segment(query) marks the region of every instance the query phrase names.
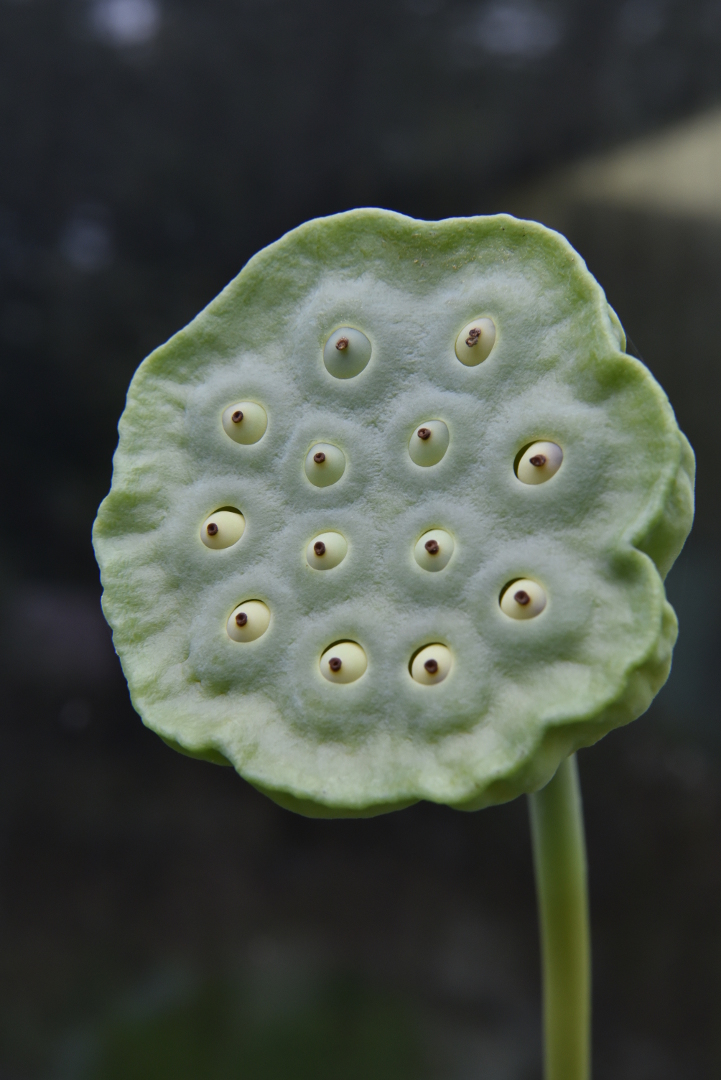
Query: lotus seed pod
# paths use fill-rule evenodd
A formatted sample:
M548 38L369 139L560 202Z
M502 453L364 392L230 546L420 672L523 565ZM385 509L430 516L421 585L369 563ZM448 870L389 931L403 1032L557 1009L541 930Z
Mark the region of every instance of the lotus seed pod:
M623 335L602 291L576 253L555 231L505 215L424 223L382 210L360 210L306 223L258 254L189 326L146 359L134 377L121 423L111 491L100 508L93 535L104 587L103 603L136 707L147 725L188 753L231 762L246 779L285 806L314 815L370 815L425 799L467 809L502 802L545 785L564 757L643 712L667 677L677 625L662 584L691 527L694 461L665 395L643 363L623 352ZM337 378L321 360L338 329L358 328L372 344L372 358L358 378ZM267 414L267 431L249 453L235 444L218 421L240 389ZM241 509L247 526L241 543L216 555L197 540L211 507ZM542 439L563 449L563 464L551 481L529 486L513 472L518 452ZM267 632L246 647L225 628L242 598L261 598L273 615ZM410 660L435 640L452 654L451 674L437 692L409 677ZM417 467L408 450L419 427L442 420L452 437L445 457L434 467ZM518 593L525 578L542 586L549 603L535 619L509 618L499 601L509 582ZM347 539L349 554L332 573L310 572L308 545L334 531ZM354 642L368 660L363 676L341 686L330 662L329 643ZM444 531L456 547L442 573L424 572L413 554L429 529L445 553ZM319 487L314 476L341 480Z
M341 477L345 469L345 457L343 453L337 446L327 443L315 443L308 452L305 461L305 472L311 483L317 487L327 487L337 482Z
M348 547L345 537L338 532L332 531L319 534L308 545L306 551L306 558L309 566L316 570L327 570L332 569L340 564L346 556Z
M262 406L254 402L242 401L227 407L222 414L222 426L227 435L237 443L248 445L258 442L265 433L267 426L267 415Z
M372 349L371 343L365 334L356 329L348 327L342 327L332 333L326 342L323 352L323 359L328 372L336 378L341 379L351 378L359 374L367 365L371 357Z
M331 683L348 684L357 681L365 672L367 668L367 659L365 651L358 643L351 641L343 641L335 644L325 650L320 660L320 670L323 677Z
M534 580L524 578L515 580L504 589L500 598L500 607L505 614L515 619L532 619L545 610L547 603L547 596L543 587Z
M449 431L447 425L441 420L429 420L424 422L415 429L409 443L409 453L412 460L416 465L427 467L437 464L444 456L449 444Z
M455 344L456 357L466 366L476 366L487 358L494 346L496 338L496 327L492 319L483 317L466 324L458 334Z
M414 555L417 563L422 569L433 572L442 570L446 567L454 551L454 541L450 533L441 529L433 529L423 534L417 542L414 549Z
M427 646L419 651L413 658L410 669L412 678L420 684L429 686L437 684L443 681L449 673L452 665L452 658L450 650L444 644L436 643Z
M559 470L563 461L563 451L555 442L539 441L533 443L524 450L518 461L516 474L523 483L534 485L543 483L552 478Z
M266 604L258 600L249 600L237 606L233 611L228 619L226 628L229 637L236 642L251 642L265 634L270 622L270 611Z
M235 544L242 537L245 527L245 520L240 511L234 509L226 508L217 511L206 518L202 525L200 532L201 539L206 546L213 549L220 549L227 548Z

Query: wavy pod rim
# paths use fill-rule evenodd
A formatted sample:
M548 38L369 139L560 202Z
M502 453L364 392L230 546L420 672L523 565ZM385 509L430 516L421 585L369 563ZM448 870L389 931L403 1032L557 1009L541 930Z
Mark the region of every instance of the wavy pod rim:
M691 528L694 458L661 388L642 364L625 353L621 325L580 257L559 233L505 215L427 222L368 208L305 223L259 253L201 314L142 363L131 384L115 459L113 485L98 514L93 536L104 586L103 604L138 713L163 739L192 756L230 761L245 779L283 805L312 816L369 816L425 799L468 809L505 801L545 785L563 758L644 712L667 677L677 625L661 584ZM621 468L619 448L604 444L602 456L630 487L616 490L605 478L604 497L621 505L615 524L593 551L581 536L588 572L604 591L604 604L641 628L633 654L584 667L570 644L565 658L540 636L562 608L563 581L553 578L554 549L572 542L571 518L560 496L582 493L583 432L576 419L625 408L640 401L637 481ZM409 610L421 590L436 622L424 639L404 624L387 650L367 605L338 607L328 625L282 640L306 599L297 577L307 536L335 529L348 536L351 553L333 574L308 574L317 587L347 589L351 574L381 574L363 563L352 521L356 508L367 508L363 486L382 456L399 497L392 528L380 521L391 596L406 590ZM482 684L474 701L465 670L497 671L510 631L499 622L498 594L509 579L541 576L552 600L547 620L510 621L551 670L565 663L584 692L567 699L549 693L545 712L509 717L509 735L499 734L498 714L511 690L503 684L490 706ZM505 444L489 408L504 379L518 381L520 400L528 401L531 376L518 358L530 297L547 332L534 357L533 378L570 370L580 400L547 401ZM485 522L476 486L454 504L441 491L471 475L474 462L507 519L516 514L519 534L546 497L556 499L545 533L551 570L530 565L528 552L510 536L499 551L475 555L464 513L490 544L502 517L491 507ZM275 614L264 643L283 662L274 687L257 649L241 692L214 635L241 595L261 595ZM316 729L307 721L322 699L310 673L327 641L358 640L368 654L369 669L344 697L346 728L322 708ZM243 541L207 571L199 554L185 557L184 537L200 525L201 486L217 505L241 505L247 522ZM217 448L201 423L238 399L258 401L268 413L268 429L258 444ZM335 326L358 326L373 345L373 361L354 379L334 379L323 366L323 346ZM448 641L454 652L454 676L421 701L408 686L407 659L429 640ZM437 416L449 424L452 441L441 462L410 477L406 434L420 416ZM520 485L512 470L516 453L534 440L555 440L564 447L564 466L552 484ZM443 574L422 574L411 555L415 537L442 524L458 539L458 551ZM457 333L480 310L493 314L497 334L490 355L478 366L464 366L455 355ZM309 444L337 444L349 463L340 483L309 491L302 464ZM263 570L263 537L273 551L286 540L295 568L269 582ZM495 441L481 464L460 432L485 416ZM370 415L369 400L382 420L372 454L352 426ZM373 310L382 286L406 338ZM184 579L203 582L194 605L170 591ZM273 393L272 374L286 371L292 384L284 405ZM262 462L273 461L279 493L262 488ZM443 693L457 693L443 717L424 702ZM393 380L414 377L411 390L392 396ZM384 682L370 707L363 696L376 677ZM574 640L570 621L555 630L558 642ZM290 357L282 341L292 327L299 340ZM405 728L387 728L399 700ZM303 723L286 718L292 700L300 707ZM405 715L420 709L424 723L414 729ZM150 429L162 413L164 442ZM293 478L303 478L303 502L296 498ZM313 308L312 293L323 285L323 304ZM538 287L539 268L549 279L543 296ZM290 416L297 428L282 430L281 416ZM213 474L200 474L205 451ZM430 348L437 377L431 394ZM154 602L146 609L143 588Z

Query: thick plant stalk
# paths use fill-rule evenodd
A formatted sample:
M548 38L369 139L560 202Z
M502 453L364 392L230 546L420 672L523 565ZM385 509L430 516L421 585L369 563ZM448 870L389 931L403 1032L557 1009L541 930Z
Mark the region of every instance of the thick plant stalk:
M562 762L553 778L545 788L529 796L533 850L538 899L543 975L545 1080L590 1080L590 949L586 854L581 799L576 758L574 754Z

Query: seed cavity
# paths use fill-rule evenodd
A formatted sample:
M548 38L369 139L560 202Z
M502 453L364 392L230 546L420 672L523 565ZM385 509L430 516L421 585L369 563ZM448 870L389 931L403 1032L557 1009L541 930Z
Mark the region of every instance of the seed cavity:
M267 631L270 621L270 610L264 602L256 599L250 599L237 606L229 616L226 627L228 636L234 641L244 643L254 641L263 635Z
M441 420L428 420L416 429L411 437L408 448L411 459L417 465L424 467L432 466L438 463L446 453L449 443L449 431L447 425Z
M531 619L539 615L545 608L547 604L547 595L545 589L537 582L531 579L518 579L508 583L501 593L499 600L501 610L508 616L514 619L521 620Z
M336 445L325 443L316 443L309 451L305 460L305 472L312 485L319 487L325 487L333 484L338 481L343 474L346 462L344 453Z
M476 366L488 357L495 343L496 337L496 330L494 322L489 317L479 317L463 327L456 338L455 351L457 358L466 366Z
M454 540L450 533L442 529L433 529L423 534L416 543L414 550L415 560L422 569L432 572L443 570L450 560L454 550Z
M365 672L367 668L367 658L364 650L357 642L345 640L333 644L324 651L320 659L320 671L324 678L333 683L345 684L353 682L360 678Z
M443 681L450 672L452 664L452 655L448 647L440 643L435 643L424 647L414 654L410 663L410 672L413 679L423 685L435 685Z
M267 428L267 415L264 408L255 402L243 401L227 406L222 415L222 425L225 432L234 442L246 445L254 444L261 439Z
M306 549L306 559L309 566L316 570L331 570L343 561L347 553L348 547L345 537L337 531L329 531L316 536L308 545Z
M200 537L205 546L212 549L221 549L229 547L238 542L242 536L245 528L245 519L239 510L229 507L224 507L212 514L203 522L200 532Z
M563 461L563 452L560 446L554 442L538 441L529 445L522 450L516 461L516 475L521 482L528 485L536 485L544 483L552 478L559 470Z
M331 375L338 379L347 379L355 377L362 372L367 365L371 357L372 347L368 338L360 331L350 327L341 327L333 332L326 341L323 352L323 360L326 368Z

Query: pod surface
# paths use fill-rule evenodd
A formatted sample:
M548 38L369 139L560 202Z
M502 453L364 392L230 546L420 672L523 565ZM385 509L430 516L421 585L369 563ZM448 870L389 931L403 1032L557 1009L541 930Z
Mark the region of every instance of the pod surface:
M259 253L197 318L142 363L132 382L121 424L112 487L98 514L93 536L104 588L103 604L136 708L147 725L190 754L231 762L245 778L285 806L316 815L369 815L427 799L469 809L507 800L546 783L564 756L643 712L668 675L677 626L662 581L685 540L692 518L693 456L661 388L642 363L624 353L623 331L579 255L556 232L505 215L424 222L372 208L308 222ZM322 359L325 343L338 326L356 326L372 344L372 359L353 379L333 378ZM357 682L335 687L320 675L319 659L332 641L356 640L368 656L368 670ZM563 448L563 467L550 484L519 484L513 465L523 447L545 439ZM243 507L244 540L218 555L197 541L209 505ZM409 459L408 438L420 416L438 418L449 427L449 449L433 468L419 468ZM253 445L239 445L227 437L217 418L234 401L256 401L268 414L267 432ZM541 582L550 602L540 619L509 619L497 598L507 583L523 577ZM225 632L230 612L251 595L266 604L274 618L252 649L240 647ZM435 640L451 649L454 675L430 691L409 677L409 658ZM308 538L334 529L347 538L352 552L332 574L309 574L305 554ZM459 332L481 312L491 317L497 334L488 357L475 367L459 362L455 349ZM442 574L425 573L412 555L419 535L440 526L454 535L458 550ZM325 488L309 484L303 467L309 447L318 442L339 447L347 463L341 481Z

